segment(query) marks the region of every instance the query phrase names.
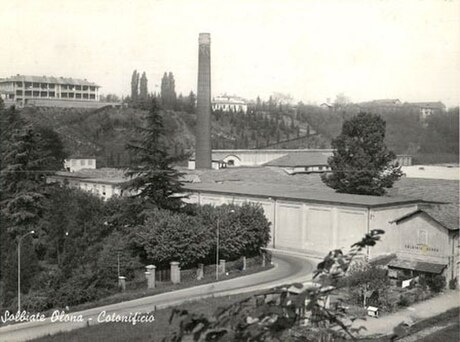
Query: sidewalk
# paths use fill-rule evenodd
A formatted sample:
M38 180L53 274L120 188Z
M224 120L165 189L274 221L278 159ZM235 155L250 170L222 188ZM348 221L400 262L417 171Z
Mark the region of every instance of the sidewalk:
M428 300L418 303L394 313L377 318L368 317L366 321L358 320L354 322L353 327L365 326L367 330L361 332L362 336L379 335L385 335L393 333L394 327L403 322L411 324L421 320L435 316L453 308L460 306L460 292L456 290L446 290L444 293Z

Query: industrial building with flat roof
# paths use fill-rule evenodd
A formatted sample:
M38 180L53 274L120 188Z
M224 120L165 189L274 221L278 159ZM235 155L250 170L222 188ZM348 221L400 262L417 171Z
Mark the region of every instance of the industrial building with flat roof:
M100 86L95 83L80 79L57 77L16 75L5 79L0 79L0 94L6 105L15 105L19 107L28 106L69 107L85 107L92 108L99 100L99 90Z
M269 247L279 250L296 252L320 258L333 249L347 249L372 229L382 229L386 233L376 245L365 252L370 259L377 259L383 256L392 256L387 264L394 274L402 272L404 276L423 274L443 274L449 281L457 276L459 224L458 217L458 181L402 178L386 196L369 196L337 193L323 184L318 174L299 174L291 177L277 167L256 167L252 168L231 168L219 170L188 170L183 180L185 192L189 195L187 202L212 205L253 203L261 206L271 226L271 239ZM102 170L81 170L77 172L60 172L48 178L50 182L57 182L88 191L107 199L115 195L122 196L120 184L124 181L121 170Z

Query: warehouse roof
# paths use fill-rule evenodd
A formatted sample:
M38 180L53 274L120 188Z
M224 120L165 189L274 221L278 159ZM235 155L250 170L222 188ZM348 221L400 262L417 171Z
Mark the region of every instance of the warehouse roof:
M18 75L3 79L0 79L0 83L13 82L21 82L44 83L62 84L69 85L78 85L91 86L100 87L96 83L87 81L86 79L82 80L82 79L69 78L48 76L37 76L21 75Z
M205 183L187 184L183 187L190 192L201 192L221 194L229 194L247 196L262 197L292 200L296 200L319 203L331 203L364 207L378 207L391 206L405 204L419 203L424 201L418 199L403 197L384 197L360 195L314 191L310 191L306 189L300 189L296 187L280 186L272 184L236 183L230 184L213 184Z

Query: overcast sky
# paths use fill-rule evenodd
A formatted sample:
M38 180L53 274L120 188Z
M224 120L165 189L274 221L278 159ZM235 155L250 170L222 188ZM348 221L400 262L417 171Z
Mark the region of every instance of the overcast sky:
M129 94L131 75L134 69L147 72L149 91L158 91L163 71L173 71L176 81L176 91L186 94L192 89L196 93L198 48L198 33L211 32L212 91L214 96L222 93L235 94L251 99L259 95L264 99L274 92L290 93L297 101L320 103L342 92L356 102L374 99L397 98L403 101L442 101L451 107L460 103L460 0L375 1L241 0L169 0L165 1L145 0L18 0L12 1L0 0L0 78L18 74L58 76L84 78L102 85L102 93Z

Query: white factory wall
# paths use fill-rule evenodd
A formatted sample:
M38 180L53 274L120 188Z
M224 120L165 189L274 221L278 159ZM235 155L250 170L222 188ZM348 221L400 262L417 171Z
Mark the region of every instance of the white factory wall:
M348 249L350 245L361 239L367 231L367 209L336 205L318 205L318 204L267 198L248 197L228 194L200 193L191 194L187 201L191 203L207 204L212 205L232 204L240 205L246 202L261 204L267 218L271 223L271 239L268 247L299 252L314 256L322 257L332 249L341 248Z

